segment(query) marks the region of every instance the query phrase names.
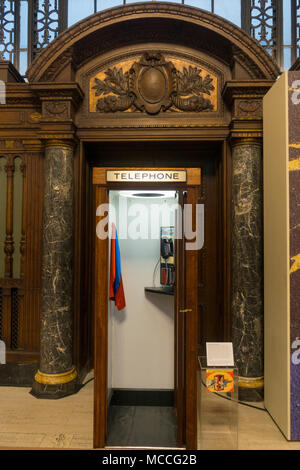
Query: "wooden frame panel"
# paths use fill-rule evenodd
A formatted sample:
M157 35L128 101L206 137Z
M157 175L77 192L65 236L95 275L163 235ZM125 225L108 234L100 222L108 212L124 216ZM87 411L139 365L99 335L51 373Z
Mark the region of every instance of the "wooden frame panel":
M95 236L94 301L94 371L95 375L94 398L94 448L105 448L107 430L107 371L108 349L108 305L107 301L108 287L108 239L102 241ZM179 419L185 429L179 433L179 445L185 438L186 449L197 449L197 366L198 344L198 251L186 251L186 265L190 269L185 269L184 278L184 284L190 288L185 290L185 295L175 302L176 309L185 309L189 311L185 316L185 322L180 321L178 326L182 328L184 323L184 334L180 336L184 342L185 354L184 368L185 372L184 385L185 393L180 397L184 399L184 419ZM95 195L96 207L109 201L108 194L109 189L115 189L116 185L104 182L107 168L93 168L93 182L95 186ZM186 203L195 206L198 201L197 189L201 181L201 171L198 167L193 169L187 169L188 180L183 186L188 189ZM138 183L124 183L121 187L137 187ZM142 187L157 187L163 183L148 183ZM178 183L171 187L178 191ZM179 305L178 300L184 301L184 305ZM195 225L195 210L193 216L193 225ZM96 229L96 223L94 223L94 234ZM163 185L168 188L171 185ZM192 182L193 186L188 184Z

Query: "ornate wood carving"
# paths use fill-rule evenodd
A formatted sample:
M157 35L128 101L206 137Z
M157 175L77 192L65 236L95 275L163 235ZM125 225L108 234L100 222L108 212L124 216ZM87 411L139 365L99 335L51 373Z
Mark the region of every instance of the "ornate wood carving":
M186 5L177 5L173 3L149 2L132 4L104 11L94 15L81 22L59 35L35 60L28 71L28 77L30 81L44 80L45 75L54 62L70 47L75 46L73 58L77 58L76 62L81 64L96 54L128 43L126 33L130 28L133 33L131 43L145 41L163 41L164 31L168 32L169 42L177 43L180 35L180 42L197 49L213 50L212 54L218 56L225 61L231 58L230 44L234 44L242 50L261 72L264 78L276 79L279 73L279 69L272 59L259 44L239 28L221 18L203 10L192 8ZM152 30L152 40L145 36L146 23L144 19L151 22ZM144 35L136 37L135 30L139 25L144 27ZM152 26L159 21L161 25L161 34L157 35L158 29ZM114 30L115 42L105 38ZM95 49L90 46L94 38ZM115 22L111 29L107 27ZM129 20L134 17L134 22ZM62 54L57 54L60 49ZM148 15L152 16L151 21ZM199 37L198 46L196 44Z
M235 107L234 116L235 118L258 119L262 119L263 115L263 112L262 99L242 99L238 100L235 100Z
M216 94L216 78L209 74L203 75L202 70L196 67L183 65L181 72L174 64L163 56L161 52L155 51L144 53L138 62L134 62L125 73L122 67L108 68L104 73L105 79L96 78L92 79L93 83L94 96L99 97L96 103L96 111L106 113L129 110L145 112L152 115L167 111L182 111L191 112L214 111L215 107L210 96ZM90 103L93 104L93 98Z
M43 104L43 117L45 118L60 119L65 120L63 119L68 119L71 117L70 114L70 102L64 101L54 100L52 101L44 101Z

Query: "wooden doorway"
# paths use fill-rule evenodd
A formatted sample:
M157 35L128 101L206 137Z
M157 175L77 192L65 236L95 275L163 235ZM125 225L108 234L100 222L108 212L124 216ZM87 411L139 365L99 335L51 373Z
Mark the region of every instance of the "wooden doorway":
M196 386L198 338L198 252L194 250L184 251L184 240L181 240L181 246L178 250L178 279L175 290L175 406L177 414L178 434L178 446L184 446L188 449L197 449L197 417ZM106 444L107 430L107 387L108 333L108 265L109 252L108 239L101 239L95 236L95 253L94 318L95 322L94 326L95 350L94 359L95 381L94 432L94 447L99 448L104 448ZM193 219L196 215L196 207L200 182L200 169L184 169L187 173L187 182L172 184L172 190L177 189L179 196L179 200L183 205L183 197L185 197L185 203L191 205L193 209ZM109 189L118 188L120 183L106 183L106 168L95 168L93 172L93 183L95 187L95 207L109 203L108 194ZM160 187L161 183L143 184L143 189ZM132 186L132 182L127 184L121 188ZM135 187L140 187L141 183L135 183ZM168 185L163 185L166 190Z

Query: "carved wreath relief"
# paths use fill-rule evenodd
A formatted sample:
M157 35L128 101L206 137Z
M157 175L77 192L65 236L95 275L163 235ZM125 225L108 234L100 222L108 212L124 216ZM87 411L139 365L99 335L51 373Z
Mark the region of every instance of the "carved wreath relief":
M106 70L104 80L95 77L93 89L96 97L100 97L96 103L96 111L106 113L131 110L145 112L153 115L163 111L176 111L193 112L212 111L214 107L210 95L215 89L212 77L208 74L203 78L201 69L192 66L184 67L182 71L178 70L171 61L166 61L162 54L158 52L144 53L139 62L134 62L128 71L124 73L122 68L113 67Z

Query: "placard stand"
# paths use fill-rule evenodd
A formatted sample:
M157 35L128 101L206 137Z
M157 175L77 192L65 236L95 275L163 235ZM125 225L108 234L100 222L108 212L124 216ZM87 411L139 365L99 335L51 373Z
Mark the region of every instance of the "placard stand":
M207 366L206 357L198 357L199 368L198 369L198 382L197 386L198 398L198 448L202 450L238 450L238 371L236 366L230 367L215 367ZM234 389L228 393L229 389Z

